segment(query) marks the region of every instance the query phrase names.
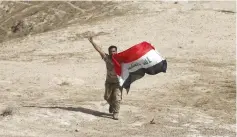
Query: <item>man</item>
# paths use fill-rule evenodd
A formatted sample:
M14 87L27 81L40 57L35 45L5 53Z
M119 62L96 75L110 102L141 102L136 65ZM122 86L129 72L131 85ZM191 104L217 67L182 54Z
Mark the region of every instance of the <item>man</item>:
M122 97L122 93L116 73L115 73L113 64L112 59L112 55L117 53L117 47L115 46L110 46L108 49L108 53L110 54L107 54L101 50L101 48L94 42L92 37L89 37L88 39L95 49L100 55L105 62L106 63L107 73L105 84L105 88L104 99L108 102L109 106L109 112L112 113L113 113L113 119L118 120L118 116L120 108L120 104Z

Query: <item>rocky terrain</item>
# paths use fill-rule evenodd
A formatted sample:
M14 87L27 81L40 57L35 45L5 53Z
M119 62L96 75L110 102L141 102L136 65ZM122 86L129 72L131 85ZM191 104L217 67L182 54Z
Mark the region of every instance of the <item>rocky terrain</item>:
M235 43L236 33L236 10L234 1L206 2L166 2L162 1L140 2L125 1L121 2L82 2L78 1L58 2L16 1L1 1L0 6L0 124L0 137L73 137L77 136L104 137L120 136L139 137L143 136L152 137L223 137L236 137L236 131L236 88L235 73L236 51ZM108 104L103 100L104 86L106 71L104 62L86 39L89 31L96 34L95 40L105 52L110 45L118 45L118 50L122 51L142 41L147 41L154 45L168 63L167 73L163 73L153 76L146 76L132 84L129 94L124 91L119 121L113 120L108 112Z

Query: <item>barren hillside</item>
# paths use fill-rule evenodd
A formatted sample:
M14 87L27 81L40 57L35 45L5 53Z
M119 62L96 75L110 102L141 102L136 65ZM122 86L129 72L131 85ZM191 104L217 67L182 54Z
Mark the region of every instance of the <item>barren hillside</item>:
M135 137L147 136L152 137L218 137L222 136L229 137L236 137L236 120L235 116L236 104L235 40L236 34L235 18L236 18L235 2L120 2L27 2L0 2L0 25L1 29L0 40L0 137L73 137L77 136L100 137L124 136ZM112 44L117 46L120 52L142 41L147 41L154 45L168 63L167 73L163 73L153 76L146 76L132 84L129 95L124 92L120 115L118 121L113 120L108 112L108 105L103 99L104 83L106 72L104 63L85 37L88 32L98 34L95 40L105 51Z

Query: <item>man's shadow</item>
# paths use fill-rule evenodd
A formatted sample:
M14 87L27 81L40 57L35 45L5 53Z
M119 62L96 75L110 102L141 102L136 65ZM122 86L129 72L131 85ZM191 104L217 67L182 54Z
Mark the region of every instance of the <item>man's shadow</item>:
M60 109L70 111L81 112L87 114L93 115L95 116L107 118L111 118L112 114L110 114L94 110L86 108L80 107L56 107L58 106L54 107L50 107L34 106L22 106L25 107L30 107L41 108L56 109Z

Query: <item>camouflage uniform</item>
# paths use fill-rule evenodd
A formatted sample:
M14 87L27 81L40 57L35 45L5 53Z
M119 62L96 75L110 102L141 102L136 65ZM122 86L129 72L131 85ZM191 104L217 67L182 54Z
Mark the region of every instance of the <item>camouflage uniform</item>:
M104 98L109 104L112 108L112 112L115 113L119 113L120 108L120 104L122 97L121 88L120 88L118 79L116 73L115 73L113 64L112 60L109 56L107 53L105 58L102 59L105 61L107 70L107 74L105 84L105 89Z

